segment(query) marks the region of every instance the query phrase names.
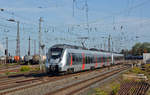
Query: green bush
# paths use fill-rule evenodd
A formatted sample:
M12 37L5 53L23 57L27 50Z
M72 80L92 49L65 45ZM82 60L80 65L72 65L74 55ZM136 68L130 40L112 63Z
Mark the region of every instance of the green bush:
M96 93L95 95L109 95L107 93L99 88L97 88L95 89Z
M4 73L7 75L9 75L11 73L7 71L7 72Z
M133 67L131 71L130 69L131 72L138 74L144 73L141 69L137 67Z
M21 72L25 72L30 71L31 68L28 66L22 66L20 70Z
M150 72L150 64L146 64L144 65L145 69L146 72Z
M120 88L120 84L114 84L112 87L112 91L111 95L116 95L118 92Z
M40 67L34 67L36 68L32 68L32 71L40 71Z

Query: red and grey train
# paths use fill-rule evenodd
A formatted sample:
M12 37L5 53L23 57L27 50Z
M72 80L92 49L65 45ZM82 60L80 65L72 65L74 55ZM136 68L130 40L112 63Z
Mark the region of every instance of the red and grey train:
M106 66L114 65L115 64L119 64L123 62L124 56L121 54L106 52L97 51L89 50L85 48L77 46L68 45L64 44L58 44L53 46L48 50L47 57L45 65L46 71L47 73L51 73L68 72L76 72L86 70L94 69Z

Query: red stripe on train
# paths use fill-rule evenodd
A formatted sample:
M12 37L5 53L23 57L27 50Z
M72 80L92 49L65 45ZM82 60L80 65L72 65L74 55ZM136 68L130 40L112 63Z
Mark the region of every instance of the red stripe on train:
M72 54L71 57L71 61L70 66L72 66Z
M85 57L83 52L82 55L83 59L82 57L83 62L82 60L83 63L82 66L82 70L84 70L85 66Z

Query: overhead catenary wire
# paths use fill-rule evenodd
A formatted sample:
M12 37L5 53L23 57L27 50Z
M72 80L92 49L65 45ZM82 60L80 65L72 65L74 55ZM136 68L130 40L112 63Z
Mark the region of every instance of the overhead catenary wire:
M112 18L114 16L126 13L127 11L128 13L130 9L131 10L141 7L146 4L150 3L150 0L145 0L139 3L140 4L133 5L130 7L126 9L119 12L114 13L107 16L103 17L100 19L98 19L94 21L89 21L89 23L90 25L96 23L103 22L101 21L109 18ZM81 23L79 24L75 24L73 25L78 25L83 26L87 24L85 23Z

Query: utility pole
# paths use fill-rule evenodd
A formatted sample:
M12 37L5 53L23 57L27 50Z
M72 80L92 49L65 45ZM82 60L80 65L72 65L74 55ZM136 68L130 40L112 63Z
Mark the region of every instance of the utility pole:
M89 20L88 15L88 5L87 0L85 0L85 7L86 17L86 21L88 33L89 33L89 25L88 18Z
M42 18L40 16L39 23L39 55L41 55L41 26Z
M20 59L20 39L19 26L19 21L17 21L17 37L16 42L17 40L16 49L16 56L19 56Z
M19 21L15 21L14 19L9 19L6 21L16 22L17 24L17 32L16 45L16 55L19 59L19 63L20 61L20 39L19 26Z
M8 61L8 39L7 32L8 34L9 30L6 31L5 29L4 31L6 34L6 47L5 52L6 58L5 63L9 62Z
M36 55L36 40L34 40L34 55Z
M108 40L108 50L110 53L110 45L111 35L109 35Z
M75 0L73 0L72 6L73 12L72 14L74 18L74 6Z
M5 52L6 56L6 64L8 61L8 37L6 37L6 48Z
M101 37L103 38L103 49L105 52L106 48L106 41L105 37Z
M112 40L112 52L114 51L114 47L113 49L114 45L114 42Z
M42 18L40 16L39 23L39 51L40 61L39 59L40 70L42 70L42 64L41 59L42 61L41 50L42 43L41 38L41 33L42 35L41 30L41 26Z
M28 56L30 56L30 40L31 40L29 35L29 45L28 52Z

